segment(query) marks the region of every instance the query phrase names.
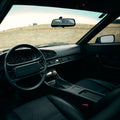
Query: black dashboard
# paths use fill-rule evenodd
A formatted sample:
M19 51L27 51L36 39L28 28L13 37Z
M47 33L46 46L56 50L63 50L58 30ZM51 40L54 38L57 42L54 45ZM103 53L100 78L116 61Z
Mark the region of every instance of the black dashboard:
M63 64L71 61L79 60L81 58L80 53L81 53L81 49L80 46L76 45L77 44L73 44L71 45L67 45L55 46L49 47L37 48L42 52L45 57L47 64L47 68L53 67L57 65ZM36 59L37 57L36 55L32 50L28 49L19 49L21 50L17 50L12 56L11 55L7 62L10 64L18 64L22 62L26 62L30 60ZM1 80L2 78L1 74L4 73L4 61L5 55L8 53L6 52L1 54L0 55L0 74L1 78L0 76Z
M66 45L56 46L52 47L40 48L43 54L44 54L47 61L47 67L52 67L56 65L62 64L68 62L76 60L78 60L82 57L80 55L81 51L80 46L79 46L75 44L71 45Z

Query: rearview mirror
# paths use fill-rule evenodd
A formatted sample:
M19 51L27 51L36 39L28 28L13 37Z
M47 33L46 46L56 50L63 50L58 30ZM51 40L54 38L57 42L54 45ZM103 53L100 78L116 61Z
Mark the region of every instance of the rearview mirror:
M66 27L75 26L76 24L75 20L70 18L65 18L59 17L59 19L54 19L51 24L52 27Z
M96 42L97 43L111 43L115 42L115 35L103 35L105 36L101 36L97 37Z

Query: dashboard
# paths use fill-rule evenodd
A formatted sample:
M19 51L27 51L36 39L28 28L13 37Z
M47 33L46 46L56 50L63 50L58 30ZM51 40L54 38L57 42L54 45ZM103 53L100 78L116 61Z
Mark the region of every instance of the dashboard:
M53 67L57 65L63 64L68 62L77 60L82 59L80 58L84 56L81 55L81 49L79 45L74 44L72 45L67 45L55 46L43 48L41 48L42 53L44 54L47 62L47 67L50 68L48 67Z
M45 57L47 65L48 70L50 66L51 67L55 67L55 66L63 64L68 62L77 60L81 59L82 55L79 53L81 53L81 49L80 46L79 46L75 44L71 45L67 45L55 46L48 47L38 48L43 54ZM28 48L24 49L20 49L16 51L11 55L13 56L10 56L7 62L7 63L12 64L18 64L20 63L29 61L37 58L36 54L30 49L26 49ZM4 60L6 53L7 55L7 50L5 53L0 54L0 72L3 73L4 71Z

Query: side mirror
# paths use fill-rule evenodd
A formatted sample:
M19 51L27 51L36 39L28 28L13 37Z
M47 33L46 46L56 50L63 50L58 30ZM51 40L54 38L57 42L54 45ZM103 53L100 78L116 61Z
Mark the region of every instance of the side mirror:
M115 35L103 35L105 36L101 36L97 37L95 44L96 43L114 43L115 41Z
M62 28L66 27L75 26L76 24L75 20L70 18L65 18L59 17L59 19L56 19L52 20L51 26L54 27L64 27Z

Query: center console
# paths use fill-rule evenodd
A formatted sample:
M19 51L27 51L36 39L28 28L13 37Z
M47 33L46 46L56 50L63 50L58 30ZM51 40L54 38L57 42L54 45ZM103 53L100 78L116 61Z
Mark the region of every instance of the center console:
M82 99L84 99L84 101L88 101L94 104L97 104L105 95L89 89L73 84L66 81L59 76L56 71L53 71L54 78L50 80L45 82L47 85L48 86L56 90L69 94L71 94L78 97Z

